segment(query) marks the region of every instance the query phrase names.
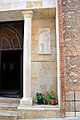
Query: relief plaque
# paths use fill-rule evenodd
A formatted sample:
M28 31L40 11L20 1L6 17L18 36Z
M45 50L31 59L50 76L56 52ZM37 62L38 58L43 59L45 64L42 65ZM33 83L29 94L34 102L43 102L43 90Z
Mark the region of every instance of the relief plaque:
M50 28L40 28L38 34L38 54L51 54L51 46L50 33Z

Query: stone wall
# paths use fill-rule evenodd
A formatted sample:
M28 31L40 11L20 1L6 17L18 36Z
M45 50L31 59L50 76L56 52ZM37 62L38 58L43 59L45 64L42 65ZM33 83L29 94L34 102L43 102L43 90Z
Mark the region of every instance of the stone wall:
M64 41L65 57L65 81L66 97L66 109L65 107L66 116L80 116L80 1L78 0L63 0L63 8L64 24Z
M32 27L32 60L31 58L32 64L32 69L31 67L32 71L32 96L35 96L35 93L38 92L45 92L49 90L53 90L52 89L56 90L56 83L57 85L56 80L57 80L56 69L57 71L56 64L56 45L55 30L55 21L52 17L52 20L51 18L49 19L37 19L33 20ZM51 49L51 54L38 54L38 49L39 49L38 45L39 39L39 33L38 33L40 28L50 28L50 37L51 45L50 43Z

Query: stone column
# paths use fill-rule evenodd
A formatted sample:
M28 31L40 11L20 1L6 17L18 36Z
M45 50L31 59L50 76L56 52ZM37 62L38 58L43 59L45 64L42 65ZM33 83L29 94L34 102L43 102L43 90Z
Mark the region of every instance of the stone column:
M31 90L31 35L32 27L31 29L32 25L32 19L33 11L24 11L22 12L24 19L24 37L23 52L23 97L20 102L20 105L29 106L27 105L32 105Z

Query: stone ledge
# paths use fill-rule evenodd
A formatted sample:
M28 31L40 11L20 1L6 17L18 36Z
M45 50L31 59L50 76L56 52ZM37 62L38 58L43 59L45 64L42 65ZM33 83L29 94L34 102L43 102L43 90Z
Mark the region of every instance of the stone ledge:
M58 105L36 105L30 106L24 107L26 106L19 105L17 109L20 110L60 110Z

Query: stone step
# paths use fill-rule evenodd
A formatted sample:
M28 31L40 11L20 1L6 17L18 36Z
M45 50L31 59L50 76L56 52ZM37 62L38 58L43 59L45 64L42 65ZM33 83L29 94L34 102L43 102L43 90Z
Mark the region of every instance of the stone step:
M20 120L39 120L37 119L17 119ZM41 120L42 120L42 119L41 118Z
M67 118L48 118L36 119L17 119L20 120L80 120L80 117L69 117Z
M22 105L18 106L17 111L18 118L19 120L22 119L24 120L29 119L33 119L46 118L57 118L55 117L59 118L60 116L60 110L57 105L53 106L49 105L51 106L47 105L37 105L29 106L25 107L27 106L20 106Z
M12 98L4 97L0 97L0 103L9 103L20 104L20 98Z
M17 113L12 111L8 111L0 110L0 120L17 120Z
M12 111L16 111L19 104L7 103L0 103L0 110L7 110Z

